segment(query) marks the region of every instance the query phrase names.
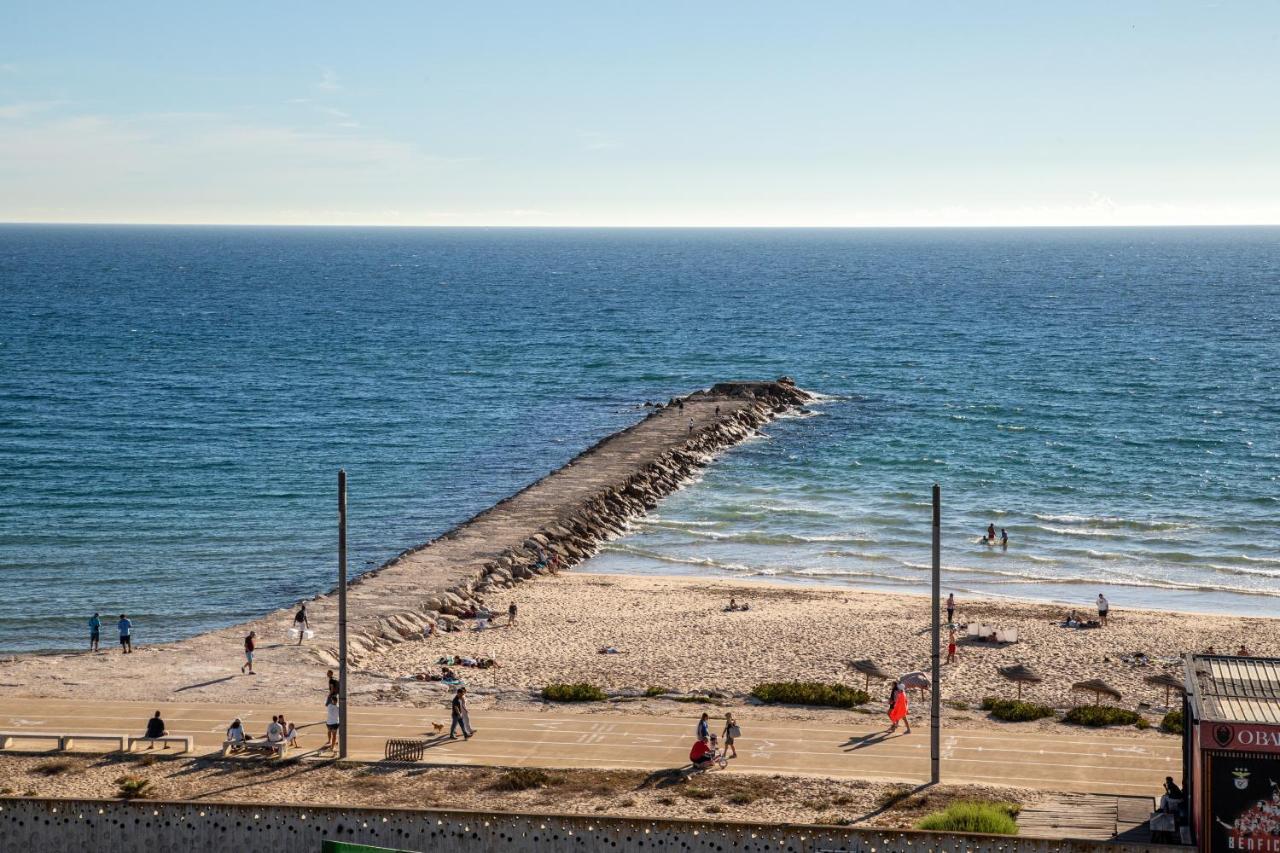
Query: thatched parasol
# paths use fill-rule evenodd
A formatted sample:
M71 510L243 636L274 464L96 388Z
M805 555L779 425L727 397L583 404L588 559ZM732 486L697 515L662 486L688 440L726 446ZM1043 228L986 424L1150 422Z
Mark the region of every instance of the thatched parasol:
M1095 705L1099 705L1103 694L1115 700L1121 699L1121 693L1100 679L1092 679L1075 683L1071 686L1073 691L1083 691L1095 693Z
M1017 684L1017 696L1020 701L1022 685L1026 683L1040 683L1044 679L1027 664L1016 664L1011 666L999 667L997 670L1003 677Z
M865 690L869 685L869 681L873 677L879 680L887 680L890 678L889 674L883 671L879 666L869 659L863 659L850 662L848 664L850 668L862 674L866 677L864 687Z
M1169 706L1170 695L1171 689L1177 689L1181 692L1185 692L1185 686L1182 680L1173 675L1165 673L1148 676L1143 681L1148 684L1159 687L1164 687L1166 691L1166 696L1165 707Z

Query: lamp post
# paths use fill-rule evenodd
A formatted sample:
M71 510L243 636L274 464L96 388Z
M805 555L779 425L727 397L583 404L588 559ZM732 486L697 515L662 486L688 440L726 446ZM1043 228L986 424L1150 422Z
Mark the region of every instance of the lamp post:
M348 679L347 642L347 600L346 507L346 476L344 468L338 471L338 515L339 519L338 540L338 639L339 673L339 759L346 759L348 755L348 725L347 702Z
M937 784L940 780L940 695L941 691L940 640L940 552L941 548L940 525L940 485L934 484L932 488L932 633L932 683L930 745L931 784Z

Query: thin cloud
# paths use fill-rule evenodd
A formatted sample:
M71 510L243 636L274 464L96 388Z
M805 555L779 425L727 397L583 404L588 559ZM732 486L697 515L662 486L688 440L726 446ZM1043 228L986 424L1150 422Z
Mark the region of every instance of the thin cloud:
M0 119L11 120L19 120L52 110L65 102L59 101L26 101L0 106Z
M340 91L342 87L339 82L338 75L330 69L322 69L320 82L315 85L320 91L330 92Z

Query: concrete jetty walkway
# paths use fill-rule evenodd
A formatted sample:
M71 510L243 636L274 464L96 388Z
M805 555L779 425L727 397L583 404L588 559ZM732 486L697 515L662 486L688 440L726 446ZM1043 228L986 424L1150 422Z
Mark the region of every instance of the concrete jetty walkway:
M358 666L381 650L419 639L426 624L456 618L490 590L508 587L541 574L540 556L556 554L565 568L591 557L603 542L622 533L628 521L641 515L689 480L720 452L749 437L777 415L802 405L812 397L785 378L772 382L729 382L659 405L639 422L602 440L550 474L429 543L405 552L354 581L349 592L349 645L356 684L361 678ZM295 612L292 605L256 620L173 643L140 646L127 658L116 653L110 629L103 630L103 647L113 654L23 655L0 663L0 687L27 696L84 696L159 700L178 699L193 686L233 689L228 673L240 664L243 638L250 629L257 632L259 652L273 661L256 680L255 695L293 696L327 666L336 666L336 594L323 594L307 602L315 637L303 646L290 645L288 633ZM87 639L79 634L67 641L76 644Z
M534 713L494 710L471 715L477 735L469 741L438 738L432 723L448 724L448 709L352 708L350 742L354 760L380 760L387 738L431 739L424 761L432 764L659 770L684 766L694 738L696 715L682 717L579 713L556 706ZM1154 795L1167 775L1179 776L1181 759L1177 745L1098 735L977 731L947 728L942 737L942 779L948 783L983 783L1055 791L1110 794ZM738 756L726 772L774 773L916 783L927 781L929 770L929 731L926 725L915 726L912 734L885 735L883 727L852 715L848 727L800 721L744 721ZM0 730L21 731L141 734L156 706L140 702L0 699ZM197 754L219 751L227 725L238 715L251 733L261 737L272 715L282 713L302 728L301 754L308 754L326 741L320 702L252 707L170 702L160 707L171 734L194 736ZM29 742L24 748L42 748Z

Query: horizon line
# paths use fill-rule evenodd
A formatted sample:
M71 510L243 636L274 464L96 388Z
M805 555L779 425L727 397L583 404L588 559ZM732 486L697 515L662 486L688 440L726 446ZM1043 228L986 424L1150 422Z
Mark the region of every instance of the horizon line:
M1036 223L1032 224L984 223L956 224L813 225L799 224L594 224L590 225L545 223L536 224L484 223L423 224L405 223L369 223L365 222L329 223L214 222L92 221L32 220L0 220L0 226L21 226L229 228L334 228L436 229L615 230L956 230L999 229L1037 230L1052 229L1118 229L1169 228L1265 228L1280 227L1280 222L1247 222L1115 223Z

